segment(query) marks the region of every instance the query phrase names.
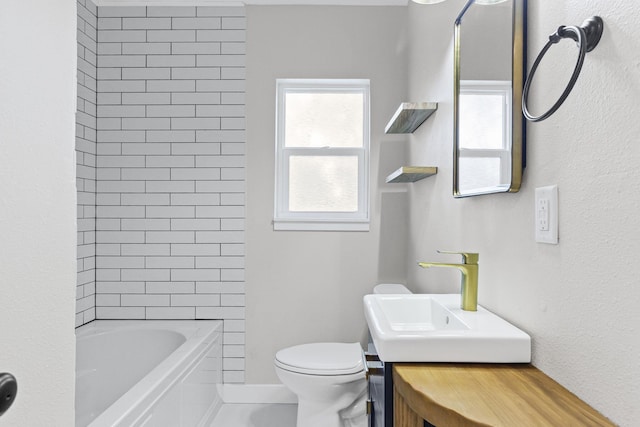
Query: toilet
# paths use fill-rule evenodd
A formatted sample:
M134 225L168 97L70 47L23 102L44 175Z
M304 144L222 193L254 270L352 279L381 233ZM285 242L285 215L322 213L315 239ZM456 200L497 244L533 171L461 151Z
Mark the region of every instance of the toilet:
M366 364L363 350L359 342L351 343L334 343L328 342L304 344L286 348L277 352L274 363L277 376L284 385L298 397L297 427L367 427L366 401L368 396L368 387L365 374ZM403 285L385 284L374 287L374 293L410 293Z
M366 427L366 409L367 389L364 356L360 343L311 343L286 348L277 352L275 359L276 374L284 385L298 396L297 427Z

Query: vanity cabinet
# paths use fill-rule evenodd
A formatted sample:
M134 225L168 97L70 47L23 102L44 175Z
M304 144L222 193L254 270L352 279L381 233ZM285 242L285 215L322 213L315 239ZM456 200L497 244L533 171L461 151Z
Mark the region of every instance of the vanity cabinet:
M368 351L366 352L368 376L368 408L369 418L368 427L393 427L393 400L392 363L386 363L379 360L374 344L369 337Z
M471 427L502 426L537 427L542 425L557 426L615 426L610 421L566 389L536 368L529 364L466 364L426 363L417 364L395 363L393 367L394 427Z
M394 404L394 425L400 427L435 427L424 419L412 409L404 399L404 397L398 393L398 392L394 387L394 396L393 400Z

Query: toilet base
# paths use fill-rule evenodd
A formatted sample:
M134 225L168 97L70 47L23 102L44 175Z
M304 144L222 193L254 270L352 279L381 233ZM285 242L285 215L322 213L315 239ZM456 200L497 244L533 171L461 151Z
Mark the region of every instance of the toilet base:
M368 399L368 389L365 389L356 401L348 407L340 411L339 413L344 427L368 427L367 401Z
M298 403L297 427L367 427L366 401L367 397L366 387L351 405L341 410L336 411L336 405L327 405L327 402L308 401L301 398Z

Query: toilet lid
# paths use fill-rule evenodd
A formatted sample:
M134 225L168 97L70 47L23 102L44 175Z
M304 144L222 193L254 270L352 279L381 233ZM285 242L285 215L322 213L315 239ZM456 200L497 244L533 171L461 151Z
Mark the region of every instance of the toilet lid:
M275 360L275 364L283 369L304 374L319 375L343 375L357 373L364 370L363 355L361 347L359 343L314 343L295 346L284 349L277 352Z

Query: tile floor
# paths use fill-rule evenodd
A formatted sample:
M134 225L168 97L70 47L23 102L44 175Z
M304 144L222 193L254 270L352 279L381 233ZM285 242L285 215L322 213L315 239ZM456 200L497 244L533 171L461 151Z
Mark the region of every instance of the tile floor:
M224 403L210 427L296 427L296 417L297 405L293 404L232 404Z

